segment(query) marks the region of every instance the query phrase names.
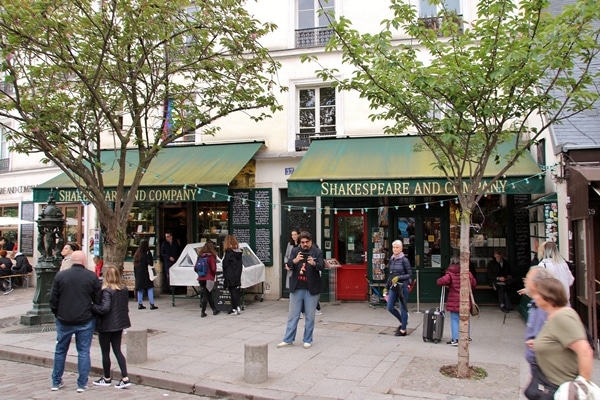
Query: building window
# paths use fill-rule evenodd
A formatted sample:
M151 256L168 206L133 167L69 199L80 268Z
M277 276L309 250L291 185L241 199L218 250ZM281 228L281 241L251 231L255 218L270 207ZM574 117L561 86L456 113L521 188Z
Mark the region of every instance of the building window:
M9 162L10 158L8 145L8 141L6 133L6 128L1 126L0 127L0 171L8 171L10 166Z
M336 136L336 90L332 87L320 87L318 88L303 88L298 91L299 98L298 101L298 133L296 136L296 151L303 151L307 149L310 143L310 138L316 136Z
M419 0L419 19L425 26L438 32L441 37L441 26L449 21L444 21L444 18L437 16L443 7L449 12L456 14L456 18L452 22L462 25L462 14L460 6L460 0L445 0L443 5L437 5L431 4L429 0Z
M165 140L175 133L175 134L179 136L173 143L195 143L196 136L195 125L194 127L195 121L187 120L192 113L187 111L185 102L181 107L175 107L173 98L165 101L163 111L164 117L164 121L162 129L162 140ZM180 125L176 132L172 129L176 123Z
M333 29L329 28L329 19L333 17L335 0L297 0L297 19L296 42L296 47L314 47L326 45L333 33Z

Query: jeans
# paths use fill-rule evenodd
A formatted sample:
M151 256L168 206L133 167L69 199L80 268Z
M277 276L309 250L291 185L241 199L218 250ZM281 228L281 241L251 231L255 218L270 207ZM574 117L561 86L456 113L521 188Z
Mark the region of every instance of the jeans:
M78 375L77 384L79 388L85 388L88 382L88 378L91 366L90 350L93 334L95 327L95 318L86 323L81 325L65 325L56 318L57 341L55 350L53 371L52 372L52 386L57 388L62 380L66 358L72 336L75 335L77 354L78 352Z
M147 290L148 299L150 304L154 304L154 293L153 288L150 288L146 289L138 289L137 292L137 296L138 304L142 304L143 300L144 290Z
M451 323L451 328L452 340L453 340L457 341L459 337L459 330L460 316L459 312L456 312L450 311ZM470 338L470 320L468 323L469 335Z
M408 322L408 310L403 305L399 298L397 293L395 289L390 289L388 293L387 309L390 313L396 317L401 324L401 330L406 331ZM408 301L409 290L408 287L403 285L402 290L403 295L406 302ZM395 303L398 301L400 305L400 313L395 307Z
M299 320L302 307L304 306L305 312L305 322L303 340L304 343L312 343L315 320L316 307L319 300L320 295L311 295L307 289L297 289L293 292L290 292L289 297L289 309L285 335L284 336L283 341L287 343L293 343L296 336L297 327Z

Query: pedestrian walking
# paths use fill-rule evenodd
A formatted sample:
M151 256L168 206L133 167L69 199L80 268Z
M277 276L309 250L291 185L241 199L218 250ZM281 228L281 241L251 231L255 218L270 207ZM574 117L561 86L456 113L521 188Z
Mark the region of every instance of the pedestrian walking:
M290 278L290 294L289 309L285 334L282 342L277 345L281 347L291 346L294 342L302 308L304 306L306 319L303 338L304 348L310 348L312 345L316 309L321 290L321 280L320 271L322 271L324 266L323 254L321 250L312 244L312 235L307 232L301 232L299 236L300 240L300 247L293 248L287 264L288 268L292 270L292 274Z

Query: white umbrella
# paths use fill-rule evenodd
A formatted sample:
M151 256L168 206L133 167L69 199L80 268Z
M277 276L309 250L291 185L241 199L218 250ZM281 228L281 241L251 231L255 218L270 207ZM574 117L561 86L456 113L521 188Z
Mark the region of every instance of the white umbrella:
M24 220L14 217L0 217L0 226L10 226L15 225L30 224L34 222L30 221Z

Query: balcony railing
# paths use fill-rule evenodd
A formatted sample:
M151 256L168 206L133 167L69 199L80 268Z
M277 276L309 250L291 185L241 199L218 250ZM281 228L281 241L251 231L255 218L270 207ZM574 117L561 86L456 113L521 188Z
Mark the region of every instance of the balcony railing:
M334 33L333 29L325 27L318 27L320 28L298 29L296 31L296 48L303 48L325 46L328 42Z
M337 132L333 131L331 132L309 133L297 133L295 143L295 151L306 151L309 147L312 139L319 137L335 137Z
M442 36L442 28L443 24L452 23L458 25L460 34L463 30L462 15L454 15L454 16L446 20L442 17L423 17L419 18L419 22L423 23L425 27L434 30L437 34L438 38Z

